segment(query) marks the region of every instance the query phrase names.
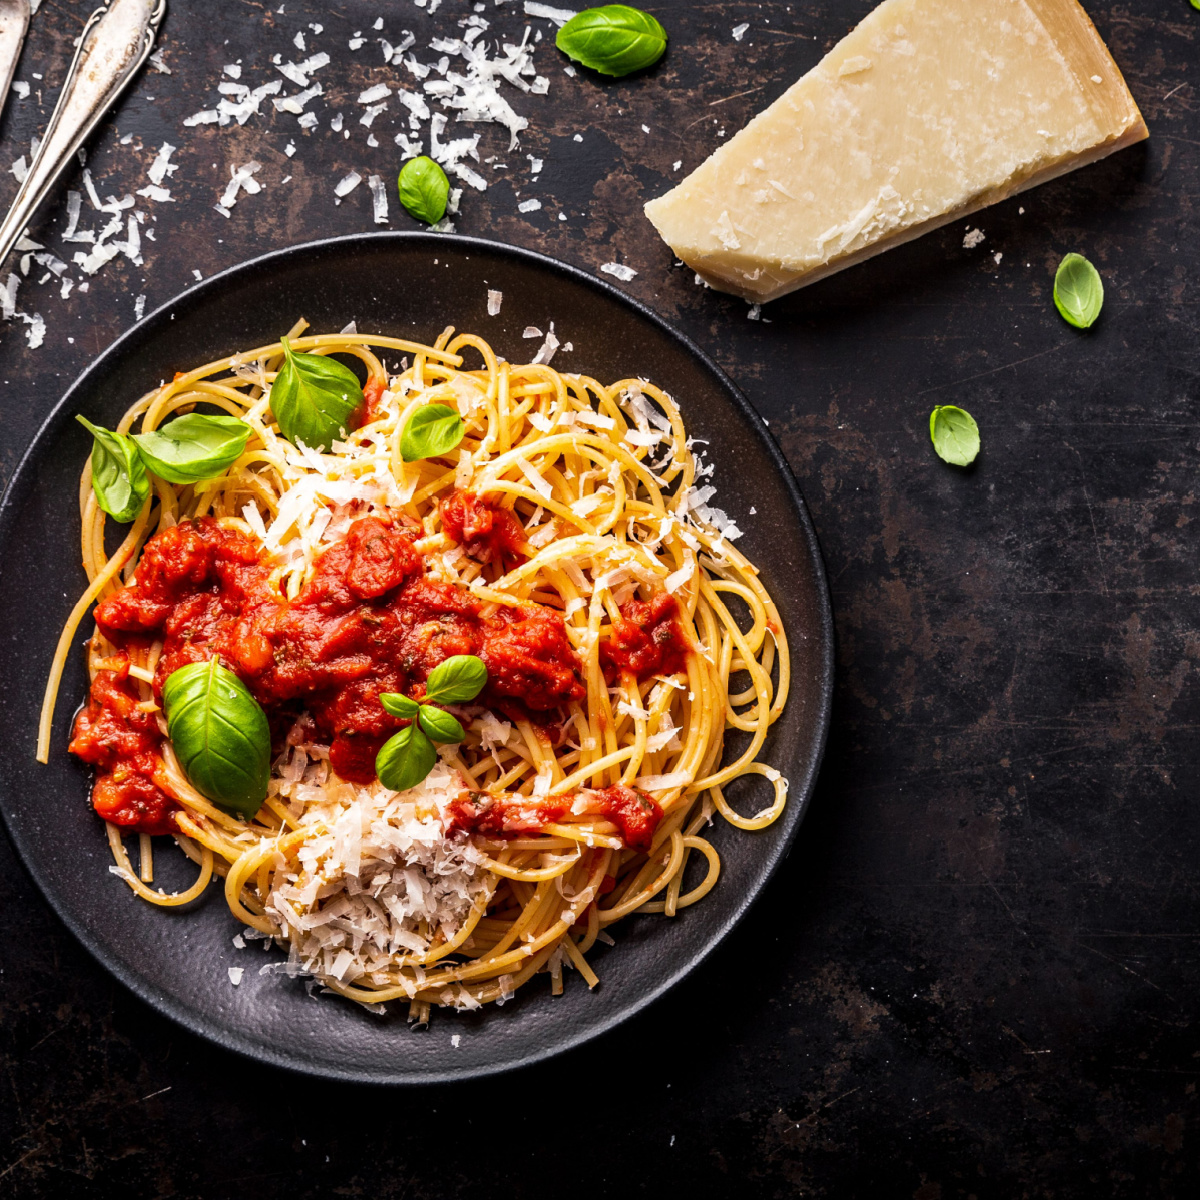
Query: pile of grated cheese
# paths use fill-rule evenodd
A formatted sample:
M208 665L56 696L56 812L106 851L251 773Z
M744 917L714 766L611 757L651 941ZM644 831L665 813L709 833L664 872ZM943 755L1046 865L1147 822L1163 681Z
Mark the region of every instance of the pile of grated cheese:
M464 787L460 774L440 761L420 785L399 794L376 782L366 788L343 781L329 771L326 746L299 744L288 748L274 766L268 793L284 802L300 828L311 832L297 854L299 870L277 879L266 901L266 913L289 943L287 961L267 963L259 974L318 975L348 983L386 985L398 959L427 954L435 938L451 938L462 926L483 887L482 857L463 832L446 836L444 811ZM424 982L424 972L417 966L407 987L413 995Z

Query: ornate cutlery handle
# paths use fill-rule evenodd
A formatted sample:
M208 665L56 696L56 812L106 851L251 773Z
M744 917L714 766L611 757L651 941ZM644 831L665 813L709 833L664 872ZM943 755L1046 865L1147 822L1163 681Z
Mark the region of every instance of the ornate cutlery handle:
M49 125L26 178L0 228L0 263L7 257L37 209L70 160L118 98L153 50L156 34L166 10L166 0L112 0L93 13L86 24Z

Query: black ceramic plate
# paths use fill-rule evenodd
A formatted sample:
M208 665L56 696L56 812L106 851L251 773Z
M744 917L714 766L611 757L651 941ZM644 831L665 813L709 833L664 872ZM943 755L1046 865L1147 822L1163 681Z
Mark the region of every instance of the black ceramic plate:
M429 1082L487 1074L542 1059L595 1036L647 1005L693 968L736 924L788 851L810 796L824 742L832 682L832 629L824 573L815 536L794 479L763 423L728 379L689 341L612 287L570 267L525 251L454 236L380 233L297 246L213 276L141 322L109 348L69 390L39 433L14 476L0 508L0 630L8 672L0 696L0 808L19 854L51 906L103 965L154 1008L208 1039L264 1061L316 1075L377 1083ZM709 439L720 503L746 532L739 545L758 566L784 617L794 655L792 695L763 755L792 780L786 815L767 831L747 835L719 822L713 835L724 863L716 892L675 919L636 916L613 929L618 943L594 956L603 983L591 994L572 976L563 997L553 999L546 980L535 980L505 1006L467 1015L436 1013L428 1031L407 1029L403 1005L382 1018L331 995L311 999L300 982L257 971L279 951L232 947L237 925L216 888L184 911L142 904L113 874L102 827L89 809L87 771L66 750L72 711L87 689L82 642L92 627L86 619L64 677L48 766L34 761L36 728L44 681L62 621L85 585L78 552L78 477L91 440L73 418L77 412L110 427L133 399L175 372L275 339L302 314L316 330L339 330L353 319L364 330L430 341L448 324L482 334L510 360L522 359L538 344L521 338L526 325L554 328L575 347L553 365L608 380L633 375L650 376L678 400L692 435ZM172 891L189 883L195 869L165 842L155 858L156 884ZM500 315L486 314L488 288L504 292ZM742 797L743 810L760 808L768 796L763 790ZM241 986L232 987L226 969L246 967Z

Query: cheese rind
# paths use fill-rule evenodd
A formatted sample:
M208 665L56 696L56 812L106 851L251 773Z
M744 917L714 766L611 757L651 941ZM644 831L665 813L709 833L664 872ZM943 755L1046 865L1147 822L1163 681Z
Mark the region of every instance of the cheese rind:
M644 206L647 215L673 250L712 286L762 303L1149 136L1125 80L1077 0L885 0L813 69L670 192Z

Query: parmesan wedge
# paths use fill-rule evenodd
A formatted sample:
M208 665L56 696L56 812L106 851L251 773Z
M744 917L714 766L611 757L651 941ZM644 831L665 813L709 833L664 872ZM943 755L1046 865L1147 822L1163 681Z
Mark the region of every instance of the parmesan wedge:
M1077 0L885 0L813 69L677 186L644 209L670 248L713 287L762 303L1148 137L1141 114L1115 63Z

